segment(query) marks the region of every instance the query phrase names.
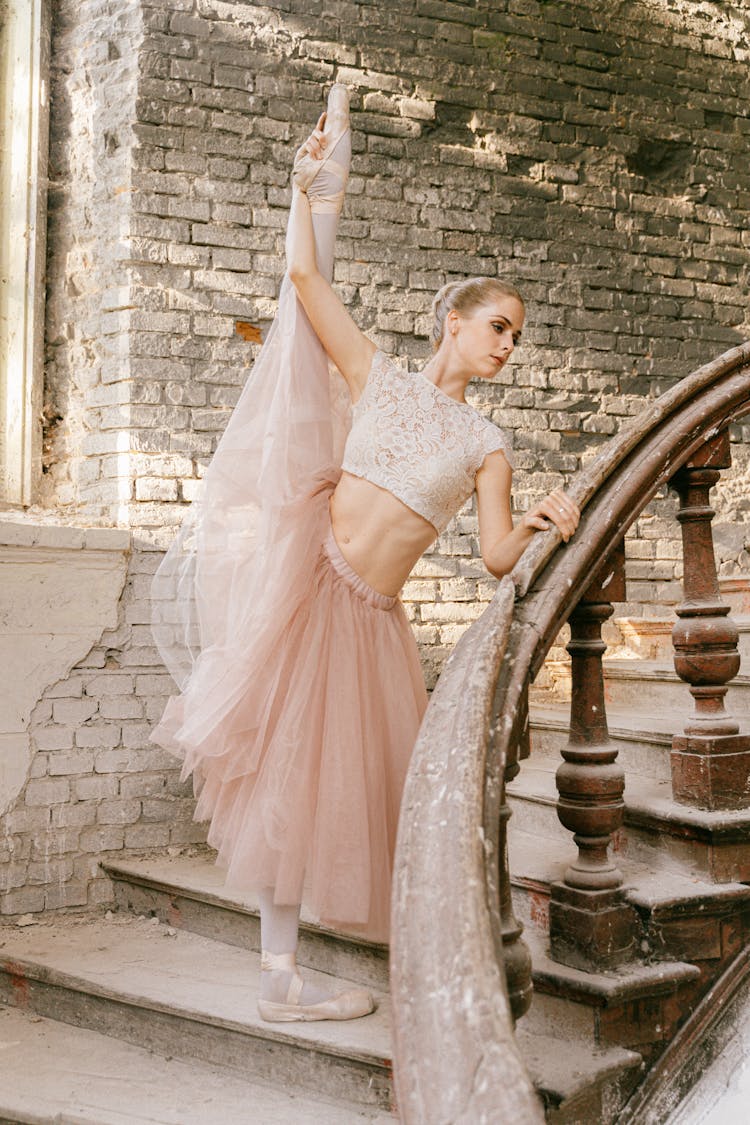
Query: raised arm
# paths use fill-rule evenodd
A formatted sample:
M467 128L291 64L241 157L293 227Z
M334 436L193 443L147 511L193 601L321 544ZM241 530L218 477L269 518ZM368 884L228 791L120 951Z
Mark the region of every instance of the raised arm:
M311 323L326 352L346 380L355 401L361 393L371 366L376 346L359 328L330 284L319 271L316 260L310 204L306 193L295 186L287 235L287 267L289 276Z

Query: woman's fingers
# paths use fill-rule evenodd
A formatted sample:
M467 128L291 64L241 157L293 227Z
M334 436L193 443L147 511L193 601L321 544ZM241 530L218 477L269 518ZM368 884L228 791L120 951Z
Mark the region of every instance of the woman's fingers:
M316 126L302 147L304 151L310 154L313 158L318 159L322 157L324 148L327 143L327 140L324 135L324 129L326 117L325 110L320 116Z
M562 489L556 489L546 497L524 516L524 525L540 530L547 530L553 524L557 526L566 542L574 533L580 521L580 509Z
M550 494L550 498L554 501L568 513L576 518L576 520L580 519L580 510L573 500L561 489L556 489Z
M556 489L540 503L536 511L551 520L559 529L566 543L574 533L580 520L580 511L577 505L560 489Z
M327 115L325 111L320 116L315 128L295 153L294 164L294 171L297 172L301 162L308 156L317 160L322 158L324 154L324 149L328 142L323 132Z
M538 530L546 530L550 528L550 523L540 515L529 513L526 518L526 525Z

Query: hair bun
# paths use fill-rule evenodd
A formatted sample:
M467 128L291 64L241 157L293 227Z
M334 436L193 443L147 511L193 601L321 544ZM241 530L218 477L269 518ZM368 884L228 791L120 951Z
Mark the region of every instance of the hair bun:
M493 296L514 298L523 306L523 299L515 286L498 278L479 276L448 282L437 291L432 303L433 324L431 331L431 340L434 351L438 350L443 338L446 318L450 310L466 313L488 302Z
M440 288L433 299L432 305L433 323L431 333L431 341L436 351L441 341L444 330L445 320L449 311L454 307L451 298L460 287L462 282L456 281L446 283Z

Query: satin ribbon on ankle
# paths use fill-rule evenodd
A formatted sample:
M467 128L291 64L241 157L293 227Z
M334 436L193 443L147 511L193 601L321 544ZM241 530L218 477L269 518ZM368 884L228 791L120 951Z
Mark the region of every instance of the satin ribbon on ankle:
M295 953L275 954L262 950L261 957L261 971L283 971L291 973L291 978L286 999L286 1005L297 1005L304 985L303 979L297 969Z
M266 951L262 951L261 956L261 969L267 971L285 971L293 973L297 973L296 957L295 953L276 954Z

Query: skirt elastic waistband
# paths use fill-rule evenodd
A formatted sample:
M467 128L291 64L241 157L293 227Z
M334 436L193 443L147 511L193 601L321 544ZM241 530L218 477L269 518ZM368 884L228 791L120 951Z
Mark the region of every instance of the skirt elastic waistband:
M343 556L337 543L330 522L324 542L324 550L336 572L357 596L376 608L384 610L391 610L398 601L398 597L384 594L376 590L365 581L351 566Z

